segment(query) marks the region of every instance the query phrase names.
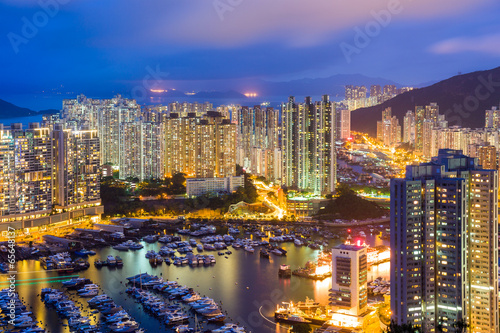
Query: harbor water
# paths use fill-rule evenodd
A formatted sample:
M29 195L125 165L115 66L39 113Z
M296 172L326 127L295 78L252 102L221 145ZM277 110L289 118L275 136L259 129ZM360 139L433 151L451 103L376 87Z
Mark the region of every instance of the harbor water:
M76 275L90 279L102 288L102 293L108 294L118 305L123 307L147 332L175 332L154 317L145 312L139 304L125 292L127 277L147 272L192 288L201 295L210 297L219 303L222 310L227 316L226 322L239 323L252 332L287 332L286 328L275 324L273 318L276 305L284 301L303 301L308 297L322 304L328 304L328 291L331 287L331 278L320 281L294 276L290 278L279 278L278 273L279 266L283 264L291 265L292 270L304 266L307 261L313 261L318 257L319 251L303 246L296 246L292 243L281 243L281 247L288 251L287 257L271 256L269 260L259 256L258 247L254 253L228 247L232 255L218 256L216 251L205 251L204 254L213 254L218 262L211 266L196 267L167 265L151 266L145 255L148 250L158 251L162 244L156 243L150 244L143 242L144 248L136 251L121 252L110 247L96 250L97 254L88 258L91 265L86 271L61 275L56 272L43 270L39 261L33 260L21 261L17 263L16 289L20 297L44 328L49 332L70 332L54 309L47 309L40 298L41 288L62 288L61 281ZM105 260L108 255L120 255L124 264L122 268L95 267L92 262L97 259ZM380 277L389 278L389 262L371 267L367 281ZM367 235L366 242L372 246L388 244L377 236ZM86 299L79 297L73 293L72 298L80 303L81 308L88 310ZM1 275L0 288L7 288L7 276ZM217 324L202 322L201 326L205 329L216 328ZM339 245L340 240L331 240L331 246ZM194 327L194 314L189 324Z

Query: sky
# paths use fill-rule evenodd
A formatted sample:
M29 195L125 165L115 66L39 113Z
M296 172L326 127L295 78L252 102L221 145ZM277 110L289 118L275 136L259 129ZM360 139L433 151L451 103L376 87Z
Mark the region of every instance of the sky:
M281 81L304 78L320 78L340 74L358 74L389 79L404 85L415 85L447 78L457 74L500 67L500 1L494 0L183 0L0 0L0 96L57 91L93 94L106 94L150 88L176 88L182 90L205 90L230 88L236 82L259 79Z

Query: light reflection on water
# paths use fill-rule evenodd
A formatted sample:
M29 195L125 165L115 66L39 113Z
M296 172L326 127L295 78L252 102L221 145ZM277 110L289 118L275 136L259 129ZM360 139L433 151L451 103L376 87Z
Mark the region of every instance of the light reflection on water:
M227 259L222 256L217 256L217 252L203 252L215 254L217 265L206 267L180 267L163 265L153 268L145 258L145 253L149 250L159 251L161 244L144 244L144 248L137 251L120 252L108 247L97 251L97 255L88 259L91 263L96 259L105 259L109 254L118 255L123 259L124 267L119 269L105 267L98 269L91 265L87 271L75 273L88 278L102 287L103 291L112 297L116 303L122 306L149 332L171 332L156 319L143 312L140 306L125 293L125 278L139 273L148 272L193 288L202 295L211 297L221 304L223 311L227 311L228 318L227 322L238 322L245 325L254 332L287 332L283 328L279 328L260 317L259 309L272 320L276 306L283 301L304 301L307 296L322 304L328 304L328 291L331 287L331 278L317 281L296 277L284 279L278 277L278 269L281 264L289 264L293 270L304 265L306 261L315 259L320 251L304 247L297 247L291 243L281 244L288 252L287 257L272 256L269 260L260 257L258 250L253 254L240 250L229 248L233 253ZM41 289L46 287L61 288L61 282L51 283L51 280L38 280L33 283L22 283L16 288L25 304L35 313L37 319L52 332L69 332L68 328L61 326L61 321L54 309L46 309L39 296ZM57 273L42 270L38 261L19 261L17 280L44 278L61 279ZM368 277L369 281L380 276L388 279L390 263L371 267ZM373 245L385 243L377 237L368 235L367 242ZM86 308L86 301L77 297L72 298ZM1 276L1 281L5 281L6 277ZM331 245L338 245L338 240ZM203 327L207 327L206 322Z

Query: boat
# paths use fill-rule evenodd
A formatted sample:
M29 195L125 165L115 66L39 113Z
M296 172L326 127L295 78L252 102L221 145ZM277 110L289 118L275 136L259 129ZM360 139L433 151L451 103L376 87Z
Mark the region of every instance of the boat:
M65 281L62 282L63 287L65 287L69 289L78 287L86 283L90 283L90 280L89 280L85 278L72 278L72 279Z
M90 291L98 291L99 287L98 285L94 284L87 284L82 288L77 290L78 293L81 294L86 293ZM95 295L91 295L93 296L97 295L96 293Z
M143 240L148 243L152 243L156 242L158 238L157 237L156 235L149 235L144 237L143 236Z
M107 257L107 261L108 265L112 266L116 265L116 260L114 256L110 255Z
M122 243L123 244L119 244L112 247L114 249L120 251L128 251L129 249L130 248L126 245Z
M95 255L96 253L96 252L92 250L88 250L84 248L80 249L82 250L78 250L74 252L75 254L76 255L86 257L89 255Z
M289 265L280 265L280 266L279 270L278 275L282 277L291 277L292 274L291 269Z
M266 258L270 258L269 252L267 250L263 249L261 249L260 252L260 256Z
M245 245L244 250L251 253L254 253L255 250L254 249L252 246L246 246Z
M123 261L121 257L117 256L115 256L116 264L119 267L123 266Z
M129 249L134 250L138 250L143 248L144 246L142 244L138 243L134 243L130 245L129 248Z

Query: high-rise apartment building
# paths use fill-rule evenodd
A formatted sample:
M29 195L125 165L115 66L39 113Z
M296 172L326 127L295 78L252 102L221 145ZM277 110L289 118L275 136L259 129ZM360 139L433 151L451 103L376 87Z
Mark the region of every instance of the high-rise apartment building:
M396 145L401 142L401 127L398 120L396 116L392 116L392 111L390 106L382 111L382 120L377 122L377 139L383 142L385 146L392 147Z
M382 95L382 89L380 85L371 85L370 88L370 97L378 97Z
M190 177L202 178L235 176L236 171L236 125L230 123L229 119L225 119L219 112L210 112L204 117L197 117L195 113L190 113L185 117L181 117L176 113L171 113L169 117L165 121L165 173L170 176L181 171Z
M332 283L330 303L335 309L340 309L343 314L347 314L353 316L360 316L368 310L367 303L368 296L367 291L367 275L368 271L367 260L367 248L362 246L342 244L332 249Z
M403 137L402 142L407 143L414 144L415 142L415 114L410 110L409 109L404 117L403 124Z
M337 109L337 116L339 125L337 131L338 131L338 135L337 136L340 140L344 140L348 139L351 135L351 111L346 107L342 106L338 106Z
M350 100L361 99L366 98L367 90L366 86L360 86L346 85L345 88L345 98L346 100Z
M57 125L52 133L53 165L54 204L66 208L87 203L100 203L100 154L99 141L96 130L88 130L74 131L70 129L63 129L63 125Z
M485 128L489 128L498 129L500 128L500 110L495 106L493 106L490 110L486 110L485 115Z
M281 181L281 152L279 148L279 111L271 107L264 107L257 105L251 108L245 106L238 109L234 118L237 125L237 163L253 174L264 177L268 180L274 182Z
M479 163L484 169L497 170L498 170L498 168L497 149L493 146L489 145L484 145L480 147L479 146L478 153Z
M100 215L103 211L100 201L100 183L99 142L96 131L75 131L63 129L62 124L54 124L55 128L42 127L37 123L31 123L28 128L23 129L22 124L13 124L9 127L0 126L0 223L0 230L5 230L10 226L21 228L34 228L51 223L64 223L90 215Z
M140 181L152 178L160 179L165 177L165 131L163 123L145 121L141 118L137 118L134 122L125 122L120 124L120 131L122 134L119 147L120 151L119 170L120 179L124 179L128 177L137 177Z
M321 101L314 103L307 97L304 103L296 104L294 97L290 97L288 103L282 106L282 129L281 134L283 167L282 172L282 184L294 189L310 191L319 194L332 193L336 185L336 168L335 133L335 104L330 101L328 96L324 95Z
M46 213L51 211L53 200L53 186L52 182L53 170L53 163L51 134L48 128L40 128L39 123L30 123L29 128L23 129L21 124L12 124L10 129L2 128L2 168L3 172L0 176L2 187L0 194L2 211L0 212L1 216L28 216L36 212Z
M405 179L392 179L391 185L391 309L393 318L398 324L409 323L422 326L422 332L438 332L438 327L444 332L454 332L453 324L462 319L470 325L469 332L498 332L498 175L496 170L486 170L479 165L478 159L465 156L458 150L440 150L438 155L429 163L407 166Z

